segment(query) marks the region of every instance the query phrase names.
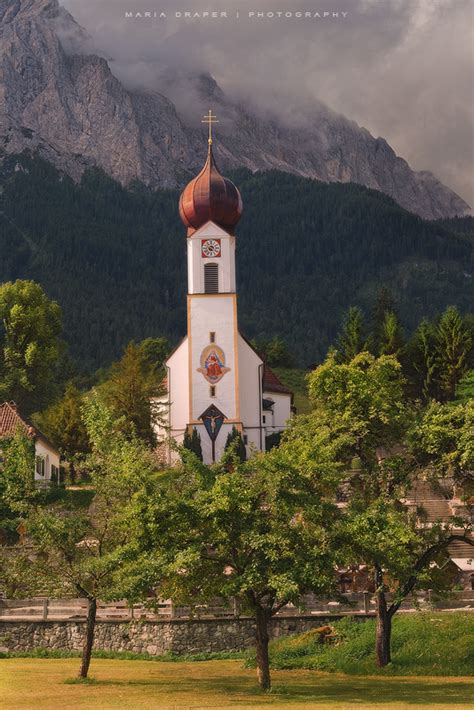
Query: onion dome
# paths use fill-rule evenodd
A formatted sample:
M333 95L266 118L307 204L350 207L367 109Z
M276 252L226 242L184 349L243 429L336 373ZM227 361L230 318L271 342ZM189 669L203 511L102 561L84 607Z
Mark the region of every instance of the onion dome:
M188 237L210 220L232 235L242 213L242 201L239 191L232 181L222 176L215 162L212 150L212 141L210 138L207 159L202 170L194 179L190 181L181 194L179 205L180 218L188 229Z

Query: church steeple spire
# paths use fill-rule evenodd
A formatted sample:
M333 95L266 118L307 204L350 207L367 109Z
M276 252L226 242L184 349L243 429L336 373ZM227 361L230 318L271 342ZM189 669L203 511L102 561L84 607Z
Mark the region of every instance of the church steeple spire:
M198 175L186 186L181 195L179 205L180 218L188 229L188 237L210 220L232 235L242 213L242 202L240 194L235 185L221 174L216 164L212 148L213 144L212 125L218 122L211 109L201 122L209 125L207 158L204 166Z
M212 110L210 108L207 115L205 115L201 121L201 123L205 123L208 124L209 135L208 136L208 145L212 147L212 125L220 122L219 121L216 116L212 114ZM209 152L212 150L209 148Z

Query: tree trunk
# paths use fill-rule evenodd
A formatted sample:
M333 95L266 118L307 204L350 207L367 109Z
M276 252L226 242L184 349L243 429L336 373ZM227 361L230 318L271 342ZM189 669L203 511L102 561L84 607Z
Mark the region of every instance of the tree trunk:
M391 662L391 636L392 616L388 613L386 600L384 592L377 592L377 614L376 637L376 662L378 667L383 667Z
M89 669L94 639L95 626L96 622L97 602L96 598L88 598L88 611L86 627L86 636L84 642L81 666L78 676L80 678L87 678Z
M260 687L264 690L269 690L271 686L268 646L269 641L268 630L268 624L269 616L264 609L257 608L255 617L256 625L256 652L257 676Z

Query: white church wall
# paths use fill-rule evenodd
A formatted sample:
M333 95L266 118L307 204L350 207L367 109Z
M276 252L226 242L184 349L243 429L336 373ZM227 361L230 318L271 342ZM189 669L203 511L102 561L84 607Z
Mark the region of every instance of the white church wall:
M261 427L261 392L262 360L248 344L243 337L239 334L238 350L239 354L239 390L241 419L244 426L244 433L247 438L248 454L253 449L264 450L264 433Z
M232 432L233 424L227 423L223 423L215 442L215 460L218 461L223 456L228 435ZM212 463L212 442L204 425L195 425L201 438L201 448L204 462Z
M273 400L274 404L273 409L273 417L270 412L265 412L266 416L266 424L267 434L271 434L274 431L279 431L285 429L291 416L291 395L287 394L270 392L265 392L263 396L264 398Z
M177 435L181 433L182 437L189 421L189 386L188 363L188 338L185 338L179 346L170 357L167 362L169 383L169 396L172 431L173 436Z
M237 366L236 349L237 332L235 295L214 295L189 296L189 310L190 330L192 410L191 418L194 423L210 404L214 404L228 419L235 422L239 421L238 400L236 396L236 370ZM215 398L210 396L211 383L198 371L201 366L201 355L204 349L210 345L210 330L215 333L215 345L223 350L225 357L225 367L229 369L215 385Z

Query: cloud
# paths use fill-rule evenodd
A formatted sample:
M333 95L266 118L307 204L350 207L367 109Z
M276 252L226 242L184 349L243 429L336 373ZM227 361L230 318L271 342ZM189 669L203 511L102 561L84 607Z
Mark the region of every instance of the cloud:
M264 111L276 112L292 123L303 120L309 105L320 101L370 130L376 136L383 136L415 169L430 170L474 206L473 160L474 138L472 107L474 100L472 77L473 3L469 0L308 0L242 0L238 2L185 0L63 0L63 4L92 36L97 47L110 58L112 71L129 87L148 86L164 92L193 115L193 95L187 91L186 74L209 71L228 95L257 105ZM176 11L202 12L206 11L227 12L228 18L176 19ZM125 12L166 12L167 19L125 19ZM341 13L338 18L296 18L297 11ZM249 12L274 12L274 17L248 18ZM292 12L292 18L275 16L277 12Z

